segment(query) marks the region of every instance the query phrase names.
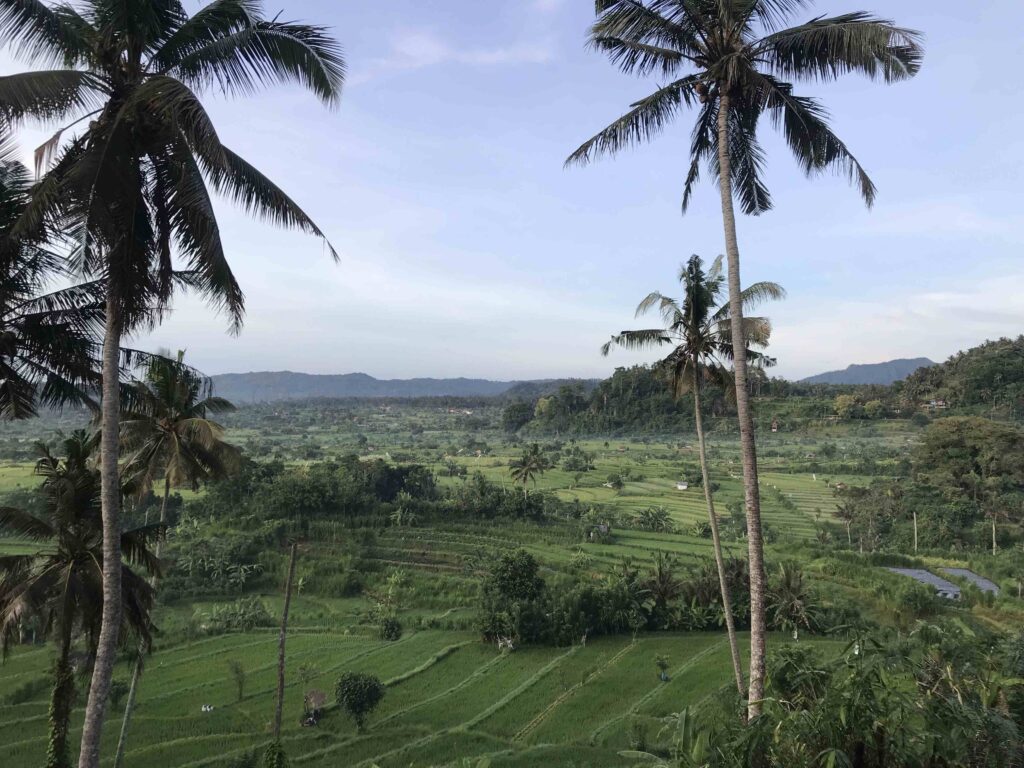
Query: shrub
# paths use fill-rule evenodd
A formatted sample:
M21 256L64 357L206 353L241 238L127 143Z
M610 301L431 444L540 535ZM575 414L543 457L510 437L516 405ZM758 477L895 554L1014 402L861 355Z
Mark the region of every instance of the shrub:
M264 751L262 763L262 768L286 768L288 761L287 757L282 745L278 740L269 744Z
M236 691L237 701L241 702L244 697L244 691L246 679L246 672L241 662L236 659L227 660L227 665L229 674L235 685Z
M382 682L376 677L365 673L347 672L338 680L336 688L336 702L352 717L360 733L364 730L366 718L379 704L385 693L385 688Z
M690 534L697 538L711 538L712 534L712 530L709 521L699 520L691 525Z
M208 634L218 634L233 631L248 631L260 626L272 626L274 621L262 600L256 597L241 598L230 604L215 605L208 613L197 613L196 619L199 623L201 630Z
M380 639L387 641L396 641L400 639L402 635L403 629L399 620L393 617L389 617L382 620L380 624Z

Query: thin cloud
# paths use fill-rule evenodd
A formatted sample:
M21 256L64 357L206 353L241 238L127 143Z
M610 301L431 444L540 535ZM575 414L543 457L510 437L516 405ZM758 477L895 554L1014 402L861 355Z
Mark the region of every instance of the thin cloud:
M964 198L946 198L921 201L907 205L894 205L837 225L834 229L835 235L884 235L933 237L957 235L968 236L1016 236L1021 230L1021 220L1017 217L986 212L974 201Z
M877 362L902 357L928 356L939 362L957 350L975 346L983 340L1016 335L1024 325L1024 278L1016 275L978 280L970 286L883 296L871 301L802 302L791 309L780 307L771 311L774 327L771 351L780 361L778 374L792 379L859 363Z
M474 67L541 64L550 61L554 54L554 46L546 41L522 43L484 48L465 48L453 45L431 31L425 30L405 30L394 35L391 41L391 51L387 56L370 62L361 72L357 71L350 80L350 84L357 84L369 81L385 75L411 71L447 64L457 64Z

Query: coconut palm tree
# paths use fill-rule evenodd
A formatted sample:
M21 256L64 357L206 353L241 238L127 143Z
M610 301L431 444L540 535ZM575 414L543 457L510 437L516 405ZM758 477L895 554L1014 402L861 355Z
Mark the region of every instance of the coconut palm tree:
M531 481L535 486L537 477L542 475L551 466L537 443L533 443L530 447L525 450L522 456L511 463L510 474L514 481L522 484L525 498L527 494L527 486Z
M694 254L680 270L679 279L684 294L681 301L653 291L639 305L636 313L638 317L656 308L660 311L665 328L624 331L614 336L602 348L602 354L607 355L613 346L635 349L672 347L663 364L669 372L673 394L677 398L692 393L702 479L712 537L735 679L740 695L744 693L743 675L734 623L717 518L710 481L703 424L701 389L704 384L715 384L734 394L733 383L725 364L733 358L732 331L728 304L717 306L726 280L721 270L721 256L706 273L701 258ZM770 335L770 324L765 317L744 317L743 324L747 341L745 348L748 360L769 364L772 359L758 351L766 346ZM770 282L758 282L742 292L741 301L747 309L766 299L781 299L785 294L781 286Z
M145 367L143 378L133 382L128 392L126 410L121 422L122 449L131 452L121 470L123 475L132 479L134 485L141 492L151 489L158 477L163 479L160 513L160 524L167 523L167 505L171 488L187 486L196 489L202 482L225 478L238 463L240 456L237 448L223 441L224 428L209 416L235 410L235 406L225 399L213 395L210 382L184 363L184 351L179 351L175 359L166 354L153 357Z
M762 177L765 156L757 135L759 120L765 113L781 131L802 168L808 176L832 169L848 176L870 206L876 194L875 186L851 152L829 127L826 110L816 98L796 94L791 80L828 82L850 72L894 83L917 73L922 56L919 34L861 11L816 19L784 29L793 16L809 4L808 0L595 0L597 19L590 31L590 46L605 53L624 72L643 76L655 74L668 82L633 104L628 111L573 152L565 162L584 165L594 158L651 140L686 106L698 112L691 138L689 170L685 178L682 205L685 212L703 166L718 181L723 219L733 334L738 420L740 427L751 586L751 648L749 714L758 715L765 686L765 574L753 422L748 396L738 249L733 201L735 197L744 213L760 214L773 205Z
M102 351L101 448L102 506L105 525L105 612L82 736L80 768L98 768L101 734L120 621L119 497L117 364L120 340L126 332L159 321L176 287L193 288L230 317L233 330L242 325L244 298L224 253L209 188L268 221L323 237L321 230L295 202L255 168L222 143L198 95L215 89L230 95L247 95L270 83L294 82L306 87L329 106L338 102L345 69L340 49L324 28L263 18L258 0L215 0L190 17L179 0L88 0L51 6L41 0L0 0L0 42L29 63L65 68L25 72L0 78L0 118L15 126L26 119L40 119L60 127L37 157L48 169L14 231L18 236L32 236L44 222L57 219L73 223L80 248L76 262L82 273L104 281L105 323ZM176 275L175 262L187 268Z
M167 525L167 506L171 488L185 486L196 488L202 482L225 477L240 462L237 449L223 441L223 427L208 416L234 410L234 406L224 398L213 397L210 382L184 364L184 352L180 350L174 360L168 353L155 356L147 362L142 379L134 381L126 393L127 412L121 422L122 449L131 452L122 470L122 476L130 479L138 494L152 489L156 478L164 478L159 521L162 527ZM136 658L114 759L115 768L122 766L140 678L144 667L144 654L140 652ZM162 539L156 543L156 557L161 557Z
M0 532L37 541L40 549L33 554L0 557L0 642L5 657L23 621L35 617L58 645L50 710L50 736L46 768L66 768L69 763L68 729L75 688L70 652L76 635L82 636L88 656L94 656L101 629L103 597L103 525L99 502L100 478L91 457L99 440L82 430L63 441L64 458L57 458L42 446L35 473L44 479L39 491L41 514L35 514L11 508L0 508ZM151 641L150 612L154 590L130 564L154 576L158 571L158 559L149 547L161 531L157 525L122 531L120 543L127 562L121 566L123 636L136 635L143 651L148 651Z
M88 390L97 383L98 332L102 329L103 288L95 282L52 290L51 281L69 276L65 260L46 246L51 234L44 229L37 238L18 238L10 234L30 201L32 182L28 169L15 159L16 149L11 140L0 138L0 421L34 417L40 405L48 407L89 402Z
M783 631L792 631L794 639L798 639L800 628L812 629L816 626L819 610L812 594L805 583L802 569L794 562L784 562L779 565L777 576L769 590L769 609L774 624Z

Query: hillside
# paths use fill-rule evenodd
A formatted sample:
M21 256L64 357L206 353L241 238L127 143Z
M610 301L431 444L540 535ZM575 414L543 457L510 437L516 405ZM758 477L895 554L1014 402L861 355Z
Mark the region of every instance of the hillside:
M489 397L507 394L513 397L540 396L570 382L570 380L502 381L465 378L378 379L365 373L323 375L284 371L219 374L211 377L217 395L239 404L317 398L409 398L442 396L453 397ZM579 381L586 387L592 382Z
M920 368L927 368L937 364L927 358L915 358L911 359L899 359L873 364L851 364L846 369L829 371L802 379L801 383L816 384L875 385L888 385L904 378Z
M914 372L898 385L899 391L911 401L939 398L947 400L952 406L1002 406L1018 411L1024 403L1024 335L1013 339L1004 338L994 341L987 341L976 347L957 353L941 364Z

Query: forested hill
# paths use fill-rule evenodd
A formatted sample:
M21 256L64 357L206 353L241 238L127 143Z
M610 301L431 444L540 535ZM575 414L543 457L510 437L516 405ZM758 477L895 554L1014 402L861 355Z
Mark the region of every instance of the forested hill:
M1024 408L1024 334L1014 339L1005 338L994 341L987 341L976 347L957 353L941 364L918 370L896 385L897 391L908 400L944 399L953 407L984 406L989 407L1002 406L1015 414Z
M801 383L814 384L873 385L889 385L922 368L934 366L934 362L927 358L915 358L913 359L899 359L873 364L852 364L845 369L826 372L802 379Z
M463 378L423 378L382 380L364 373L323 375L284 371L219 374L211 378L217 395L238 404L317 398L410 398L444 396L451 397L488 397L505 395L516 396L538 396L553 391L571 380L503 381ZM584 386L593 386L592 382L581 382Z

